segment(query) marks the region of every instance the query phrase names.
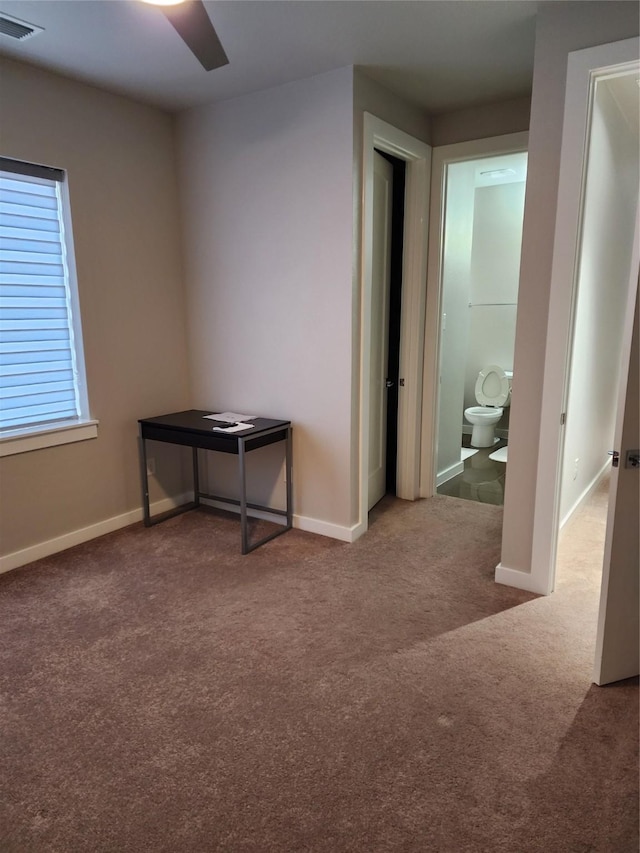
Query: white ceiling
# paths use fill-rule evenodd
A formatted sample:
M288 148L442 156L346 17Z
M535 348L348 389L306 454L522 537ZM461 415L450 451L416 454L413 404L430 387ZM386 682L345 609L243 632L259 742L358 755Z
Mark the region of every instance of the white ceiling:
M0 0L0 11L44 28L44 32L20 43L0 35L0 52L172 110L242 95L349 65L361 66L368 75L431 113L523 96L531 91L536 3L525 0L340 0L207 0L206 6L231 64L206 73L159 10L137 0Z

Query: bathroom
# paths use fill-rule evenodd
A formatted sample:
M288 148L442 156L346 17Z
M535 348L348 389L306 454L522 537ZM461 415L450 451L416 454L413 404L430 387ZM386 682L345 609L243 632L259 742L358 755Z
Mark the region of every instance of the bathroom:
M446 200L442 253L442 287L440 329L440 388L438 412L437 493L488 503L502 504L508 451L509 407L513 387L517 390L517 377L512 377L527 160L527 152L449 163L446 172ZM477 417L466 410L479 406L493 407ZM470 418L480 424L473 427Z

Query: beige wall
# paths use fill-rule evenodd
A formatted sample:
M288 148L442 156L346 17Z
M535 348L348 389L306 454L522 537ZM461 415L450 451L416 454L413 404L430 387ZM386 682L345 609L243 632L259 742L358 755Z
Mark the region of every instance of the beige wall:
M545 352L562 132L567 60L568 52L633 37L638 34L638 10L635 2L554 2L541 5L538 11L529 144L528 178L526 195L514 371L518 390L512 402L510 417L510 445L506 487L501 565L506 568L526 572L531 570L533 522Z
M404 100L399 96L382 85L368 77L366 73L356 67L354 71L354 114L356 125L360 127L360 138L362 138L362 112L367 111L397 128L421 141L431 144L431 119L422 109Z
M292 419L294 426L294 509L298 526L345 538L350 526L351 351L353 84L352 68L343 69L183 113L179 121L191 371L194 405L205 408L225 407L239 412ZM249 489L250 498L282 500L284 487L279 466L282 448L274 447L249 456L248 465L261 471ZM229 485L225 460L215 460L221 487ZM210 480L217 489L216 473L212 467Z
M528 130L531 104L529 96L474 107L431 116L431 140L433 147L509 134Z
M24 453L0 459L0 550L5 555L134 510L141 505L136 435L138 418L187 407L189 398L172 117L160 111L21 63L3 59L2 74L0 149L3 155L67 169L68 174L91 415L100 420L98 439Z
M188 294L190 361L195 405L264 413L294 420L294 501L297 526L347 539L358 518L360 214L363 112L368 111L421 139L428 139L428 117L351 67L187 112L179 118ZM276 448L254 460L261 473L250 486L257 500L282 500L283 487ZM212 492L228 485L232 464L220 459L208 474Z

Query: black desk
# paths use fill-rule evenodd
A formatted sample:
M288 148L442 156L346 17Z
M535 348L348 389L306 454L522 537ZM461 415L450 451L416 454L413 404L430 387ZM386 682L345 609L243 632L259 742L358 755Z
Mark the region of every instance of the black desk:
M214 430L216 422L204 418L211 411L189 410L151 418L139 420L141 474L143 487L144 523L148 526L199 506L201 498L211 499L240 507L242 554L246 554L268 541L292 528L292 453L291 422L261 418L252 419L253 428L240 432L229 433ZM192 447L193 451L193 501L153 519L150 514L146 440L151 440ZM286 509L282 510L246 502L246 452L281 441L285 441L286 473ZM199 484L198 449L209 450L237 455L239 459L239 473L240 501L201 492ZM249 545L247 525L247 509L257 509L286 518L286 524L276 531Z

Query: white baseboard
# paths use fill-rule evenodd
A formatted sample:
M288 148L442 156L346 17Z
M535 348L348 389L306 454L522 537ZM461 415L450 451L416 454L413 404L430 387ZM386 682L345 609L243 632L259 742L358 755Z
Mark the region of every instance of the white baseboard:
M349 543L356 541L364 531L363 525L354 525L350 527L343 526L317 519L296 515L294 515L294 527L304 531L318 534Z
M588 500L599 485L602 479L611 466L611 460L608 459L592 481L583 491L560 522L560 530L568 522L571 517L579 508L584 502Z
M358 531L359 525L347 527L324 521L294 514L293 523L294 528L346 542L354 542L365 530ZM201 499L202 504L239 514L240 510L239 506L229 505L219 501L208 499ZM266 511L251 509L247 513L253 517L277 522L278 517ZM284 525L284 517L281 516L282 521Z
M542 595L547 595L552 591L546 588L546 580L542 581L530 573L505 567L500 563L496 566L494 582Z
M142 507L122 514L37 544L26 548L0 557L0 573L6 572L106 534L143 520L143 512ZM152 514L165 512L192 499L191 495L187 494L161 500L152 504L151 509Z
M61 551L143 520L143 509L139 508L122 514L0 557L0 573L4 573ZM364 531L359 529L361 525L346 527L316 519L294 515L293 524L295 528L347 542L354 542ZM151 515L160 514L192 500L192 495L189 493L171 498L167 498L152 504ZM239 513L239 508L204 498L201 503L226 510ZM257 510L250 510L251 516L271 520L276 519L274 515Z
M464 469L464 462L460 460L437 474L436 483L436 487L438 487L459 474L463 473Z

